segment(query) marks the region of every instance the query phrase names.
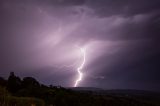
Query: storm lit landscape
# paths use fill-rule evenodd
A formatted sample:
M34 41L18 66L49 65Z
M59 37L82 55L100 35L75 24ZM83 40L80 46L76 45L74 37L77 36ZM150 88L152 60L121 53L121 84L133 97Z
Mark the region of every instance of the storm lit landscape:
M160 0L94 0L0 0L0 106L160 106L160 41Z

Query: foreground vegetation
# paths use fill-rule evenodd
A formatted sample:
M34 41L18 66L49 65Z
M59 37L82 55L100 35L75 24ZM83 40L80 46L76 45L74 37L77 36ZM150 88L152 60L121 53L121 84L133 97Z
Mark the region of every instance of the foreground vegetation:
M139 99L132 97L128 96L124 96L107 94L103 95L101 94L97 94L90 91L86 92L75 91L58 86L51 86L53 85L47 86L41 84L35 79L31 77L26 77L21 80L19 77L15 76L13 72L11 72L9 77L7 81L6 79L0 78L0 106L160 106L157 102L152 102L154 101L149 102L149 100Z
M11 96L9 93L5 88L1 87L0 88L0 106L45 106L45 104L43 100L38 99L31 97L19 97Z

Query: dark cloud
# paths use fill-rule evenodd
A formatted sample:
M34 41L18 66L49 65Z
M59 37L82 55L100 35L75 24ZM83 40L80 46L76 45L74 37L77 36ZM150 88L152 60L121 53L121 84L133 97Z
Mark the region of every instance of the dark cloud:
M158 12L160 8L159 6L160 2L159 0L153 0L152 2L149 0L140 0L142 1L134 0L135 1L129 0L125 0L117 1L119 0L114 1L110 0L88 0L88 5L94 9L95 9L96 13L97 13L101 16L108 16L115 15L132 16L138 14L144 14L149 13Z

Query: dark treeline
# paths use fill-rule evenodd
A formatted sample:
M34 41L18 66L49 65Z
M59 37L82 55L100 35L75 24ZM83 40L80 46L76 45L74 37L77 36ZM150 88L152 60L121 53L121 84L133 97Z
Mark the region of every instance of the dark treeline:
M14 74L14 72L11 72L7 80L3 79L5 78L0 77L0 106L158 106L158 105L150 103L147 102L134 99L125 97L114 96L108 95L97 95L91 93L93 92L84 93L76 91L71 91L73 90L68 89L58 86L52 86L54 85L47 86L39 83L35 78L29 77L25 77L22 79Z

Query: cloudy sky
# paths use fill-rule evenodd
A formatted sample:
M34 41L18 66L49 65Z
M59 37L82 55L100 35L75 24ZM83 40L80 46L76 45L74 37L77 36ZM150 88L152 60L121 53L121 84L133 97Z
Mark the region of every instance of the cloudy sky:
M79 0L1 0L0 3L0 76L7 78L9 74L9 72L14 71L17 75L22 77L29 76L35 77L39 81L45 84L61 85L67 87L72 87L79 76L78 75L77 69L82 62L82 53L80 52L80 48L86 48L86 61L82 70L83 73L83 77L78 86L89 87L95 87L109 89L133 89L158 90L160 89L160 25L160 0Z

